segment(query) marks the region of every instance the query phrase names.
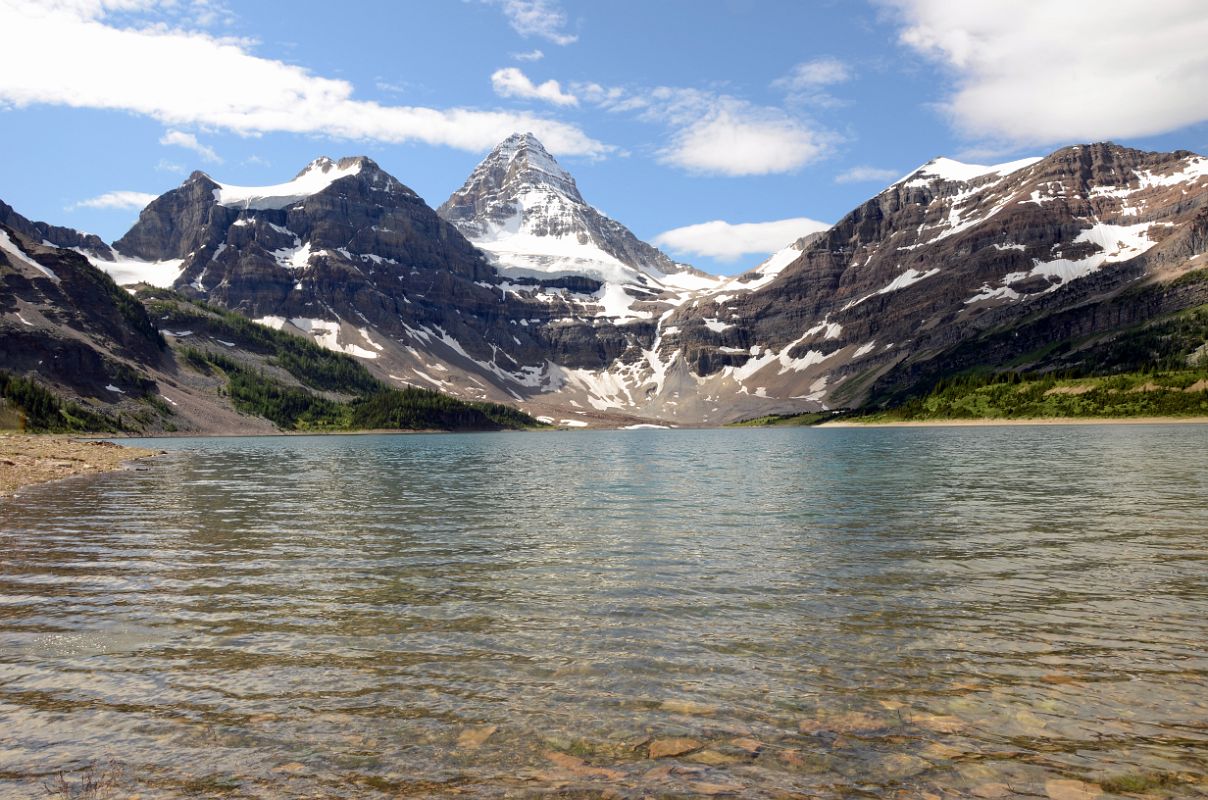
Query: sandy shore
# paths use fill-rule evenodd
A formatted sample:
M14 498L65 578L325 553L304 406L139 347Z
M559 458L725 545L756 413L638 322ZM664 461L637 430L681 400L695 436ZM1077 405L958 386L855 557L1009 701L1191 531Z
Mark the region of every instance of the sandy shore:
M0 497L8 496L25 486L81 475L118 470L128 461L158 455L157 451L117 445L101 441L85 441L67 436L43 435L15 435L0 435Z
M964 427L1062 425L1131 425L1154 424L1208 424L1208 417L1135 417L1131 418L1033 418L1011 419L965 419L910 421L861 422L853 420L842 420L823 423L817 426L824 428L904 427Z

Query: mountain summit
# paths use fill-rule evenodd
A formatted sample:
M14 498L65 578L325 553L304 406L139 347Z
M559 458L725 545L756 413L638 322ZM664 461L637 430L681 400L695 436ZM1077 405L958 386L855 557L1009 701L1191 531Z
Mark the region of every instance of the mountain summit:
M514 134L503 141L476 167L464 184L437 211L477 246L488 253L504 275L546 278L578 275L609 284L620 284L642 289L643 293L705 287L715 280L673 260L654 247L638 239L630 230L585 202L574 179L531 133Z

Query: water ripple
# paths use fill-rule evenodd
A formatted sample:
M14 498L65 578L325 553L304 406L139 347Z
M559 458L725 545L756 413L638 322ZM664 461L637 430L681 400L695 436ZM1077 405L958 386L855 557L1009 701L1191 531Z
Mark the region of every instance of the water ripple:
M1071 427L985 429L649 431L532 435L302 437L155 441L173 451L149 469L31 489L0 507L0 798L72 792L89 780L142 797L598 796L907 797L1078 796L1103 781L1104 798L1146 779L1152 797L1208 796L1208 430L1199 426Z

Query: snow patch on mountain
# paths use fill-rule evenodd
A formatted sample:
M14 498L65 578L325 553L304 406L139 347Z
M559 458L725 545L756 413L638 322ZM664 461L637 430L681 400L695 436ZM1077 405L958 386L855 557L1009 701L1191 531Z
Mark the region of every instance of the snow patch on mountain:
M896 182L893 186L903 184L907 187L927 186L938 180L943 181L968 183L989 176L1004 177L1041 161L1041 157L1031 157L989 166L965 163L944 157L940 157L930 161Z
M9 257L29 266L57 283L60 279L52 270L40 264L22 251L15 241L11 239L6 231L0 230L0 247Z
M1097 222L1074 237L1073 243L1091 243L1099 247L1098 251L1082 259L1055 259L1047 261L1033 259L1033 267L1027 275L1047 277L1058 280L1047 291L1053 291L1061 285L1090 274L1106 264L1126 261L1144 253L1158 243L1149 235L1152 228L1162 223L1144 223L1128 226L1113 225L1107 223Z
M160 261L146 261L123 255L117 251L113 250L114 257L112 261L103 260L88 252L79 251L96 267L107 273L115 282L124 287L145 284L158 288L170 289L183 272L184 259L172 259Z
M251 187L222 184L213 192L216 203L223 206L260 210L281 209L324 190L337 180L358 174L361 170L363 163L360 159L350 159L343 167L328 158L323 157L313 161L289 182L269 186Z

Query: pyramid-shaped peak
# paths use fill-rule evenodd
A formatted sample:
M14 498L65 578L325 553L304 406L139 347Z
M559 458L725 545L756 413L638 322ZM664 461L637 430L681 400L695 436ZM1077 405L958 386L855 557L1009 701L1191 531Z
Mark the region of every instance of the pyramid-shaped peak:
M557 182L574 186L574 180L570 173L560 166L552 155L532 133L514 133L494 148L482 164L505 169L507 173L505 180L509 182L549 182L541 176L547 176Z
M533 133L529 132L521 133L517 132L510 135L494 149L501 150L517 151L521 149L532 149L544 153L548 153L544 146Z
M550 196L557 196L564 202L576 207L587 207L573 177L562 168L532 133L514 133L501 142L477 165L461 188L455 192L441 207L440 212L450 220L464 220L478 216L487 207L510 208L519 197L534 191Z
M439 207L438 213L478 246L493 254L499 267L529 276L536 274L578 275L615 283L656 281L685 270L655 248L637 239L631 231L589 205L580 194L573 176L562 168L532 133L514 133L501 142L477 165L463 185Z

